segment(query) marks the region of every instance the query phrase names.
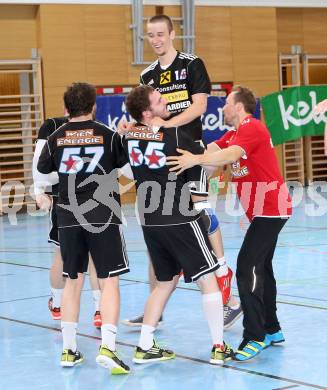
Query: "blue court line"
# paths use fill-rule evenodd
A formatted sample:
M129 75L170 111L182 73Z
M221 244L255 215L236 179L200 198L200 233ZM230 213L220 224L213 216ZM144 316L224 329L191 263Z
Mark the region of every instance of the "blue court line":
M0 304L4 303L8 303L20 301L36 299L44 298L52 296L49 294L46 295L43 295L30 297L13 299L10 300L0 301ZM131 282L129 283L122 283L121 282L120 287L123 287L135 284L138 282ZM92 289L83 289L82 292L87 292L92 291Z
M29 248L20 247L18 248L14 248L0 249L0 253L46 253L50 254L53 253L53 250L40 250L39 248L35 248L27 247ZM327 246L327 242L316 244L318 243L296 244L292 244L280 242L281 243L278 243L276 247L284 248L285 247L312 247ZM128 249L128 252L144 252L148 251L144 248L145 249ZM233 250L239 250L240 247L224 246L224 249ZM127 248L130 245L132 244L127 244ZM234 234L233 237L235 237Z
M229 364L224 364L218 367L229 369L248 374L264 377L294 384L299 385L307 386L312 388L326 390L326 387L296 380L277 376L275 375L269 374L228 365ZM26 321L19 320L12 318L0 316L0 320L4 320L21 324L49 330L59 332L61 331L61 329L39 324ZM208 361L202 359L194 358L184 355L176 354L176 357L186 360L212 366ZM82 337L98 340L101 340L101 337L86 334L77 332L79 333L76 334ZM135 349L135 345L123 342L117 341L117 344Z
M45 254L43 253L50 254L51 254L55 251L51 250L46 251L42 251L35 249L30 249L20 248L18 249L12 249L8 250L4 249L0 249L0 253L34 253Z
M48 293L47 295L43 295L30 297L14 299L10 300L0 301L0 304L4 303L8 303L21 301L28 300L43 298L50 297L50 296Z
M327 310L327 307L315 305L309 305L307 304L288 301L284 301L278 300L276 302L281 304L285 304L295 306L310 308L323 310ZM37 266L32 265L15 263L6 261L0 261L0 264L5 264L24 267L31 268L35 268L43 270L48 270L51 268L47 267ZM149 284L149 282L148 281L133 279L126 278L120 277L121 282L122 281L133 282L131 283ZM186 287L180 286L175 287L178 289L184 290L199 291L198 288ZM295 298L298 296L288 295L289 296ZM322 299L318 299L314 298L313 300L319 300L323 301ZM279 294L277 295L281 295L283 294ZM311 298L307 298L305 299L309 299Z

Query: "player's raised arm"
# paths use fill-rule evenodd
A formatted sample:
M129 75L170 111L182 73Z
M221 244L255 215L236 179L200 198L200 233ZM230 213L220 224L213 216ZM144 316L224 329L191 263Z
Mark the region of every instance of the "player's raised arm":
M173 156L167 157L167 165L173 166L169 170L178 174L182 173L184 170L192 167L196 165L201 165L204 167L217 167L231 163L236 161L240 159L244 153L244 150L236 145L220 151L212 152L207 151L203 154L195 155L187 151L181 149L177 149L177 152L181 154L180 156Z

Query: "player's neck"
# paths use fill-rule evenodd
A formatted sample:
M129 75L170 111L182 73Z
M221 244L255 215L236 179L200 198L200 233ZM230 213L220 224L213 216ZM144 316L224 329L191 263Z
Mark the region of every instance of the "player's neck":
M89 114L80 116L71 118L69 121L72 122L79 122L88 121L93 119L93 117L92 113Z
M150 121L143 120L141 123L143 125L147 127L151 128L151 124Z
M245 112L239 115L235 124L235 128L237 129L246 117L250 116L251 114Z
M159 56L158 59L161 66L166 66L171 64L174 60L177 54L177 50L173 47L171 47L168 51L167 53L162 56Z

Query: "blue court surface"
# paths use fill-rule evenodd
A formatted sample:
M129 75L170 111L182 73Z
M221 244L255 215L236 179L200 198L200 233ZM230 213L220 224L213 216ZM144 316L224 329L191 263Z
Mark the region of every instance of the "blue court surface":
M317 204L307 196L294 210L294 215L288 222L280 235L274 261L275 273L278 284L278 307L279 317L286 339L286 343L266 349L255 359L247 363L228 362L223 366L213 366L209 364L211 346L208 327L203 317L200 294L195 285L180 283L166 308L163 323L156 332L156 339L178 354L175 360L148 365L136 365L132 363L133 350L138 340L139 330L120 325L117 348L125 361L133 369L128 376L110 376L107 370L98 366L95 361L100 341L100 331L93 327L92 320L94 309L88 278L84 287L79 328L78 348L85 356L84 364L73 368L61 368L59 363L62 345L59 323L51 320L47 306L49 295L49 270L52 260L52 246L47 244L48 218L22 214L18 215L17 225L11 225L6 216L0 217L0 235L1 239L0 270L0 389L124 389L211 389L270 389L327 389L327 209L319 216L308 216L305 207ZM125 207L128 224L124 229L131 269L131 273L121 276L121 293L122 299L121 320L142 313L149 289L147 282L147 257L141 230L134 215L133 206ZM220 219L227 261L234 270L236 259L247 225L246 218L227 215L224 202L221 198L217 203L216 211ZM242 324L240 320L225 332L225 340L236 348L241 340ZM234 280L234 293L237 293Z

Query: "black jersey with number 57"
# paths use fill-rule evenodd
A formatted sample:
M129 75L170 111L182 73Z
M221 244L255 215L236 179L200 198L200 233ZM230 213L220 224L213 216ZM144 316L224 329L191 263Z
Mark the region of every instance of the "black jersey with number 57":
M76 210L72 210L62 207L57 209L60 226L69 226L83 222L84 224L93 223L103 224L108 223L120 223L120 199L119 195L116 168L120 167L121 156L116 155L112 146L114 138L120 136L106 126L93 120L78 122L69 122L65 124L49 136L48 140L42 151L38 164L38 170L42 173L46 174L57 170L59 178L59 204L75 206ZM115 207L114 213L110 212Z
M158 60L154 62L143 71L140 76L140 80L141 84L149 85L158 90L166 100L168 111L174 116L182 112L192 104L192 95L200 93L210 94L211 90L211 83L203 61L197 56L180 52L178 52L173 62L166 69L162 69ZM200 116L191 122L181 127L181 129L186 131L194 140L198 140L202 138L202 126Z

